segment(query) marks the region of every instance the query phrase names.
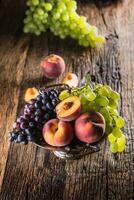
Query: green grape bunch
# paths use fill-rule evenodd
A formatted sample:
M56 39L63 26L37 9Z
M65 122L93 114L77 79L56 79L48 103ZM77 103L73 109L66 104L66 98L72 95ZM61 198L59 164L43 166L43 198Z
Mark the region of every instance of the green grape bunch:
M100 44L104 43L105 42L105 38L104 37L99 35L97 27L90 25L87 21L86 17L78 15L76 11L77 9L77 4L75 0L27 0L27 3L28 9L26 12L26 16L24 20L24 32L27 33L32 33L38 36L39 35L49 29L53 32L54 35L58 36L62 39L63 39L69 36L70 37L78 41L79 45L86 47L90 46L91 47L93 48Z
M121 152L125 150L126 142L126 138L122 131L121 132L121 128L123 128L125 124L124 120L119 114L117 109L118 109L119 102L120 98L120 95L110 87L109 86L90 82L81 87L72 88L70 91L66 90L62 91L59 96L59 99L62 100L70 96L77 96L80 98L82 106L82 112L96 111L101 113L104 117L106 122L106 132L107 138L110 143L110 149L112 153L114 153Z

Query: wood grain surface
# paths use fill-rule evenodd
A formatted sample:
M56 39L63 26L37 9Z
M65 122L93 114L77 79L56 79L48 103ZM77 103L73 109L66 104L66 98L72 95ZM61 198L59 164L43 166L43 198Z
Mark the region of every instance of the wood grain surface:
M98 26L101 33L106 36L107 42L103 48L94 50L81 48L73 41L69 39L62 41L57 37L55 37L49 32L39 37L22 34L22 21L24 17L25 1L21 0L1 0L0 3L0 200L85 200L134 200L134 0L110 1L109 5L103 4L101 0L92 1L88 0L78 1L79 9L79 13L85 15L91 23ZM8 132L12 130L12 124L24 105L23 98L24 93L27 87L33 86L40 87L49 84L42 75L39 69L39 62L42 57L46 56L51 53L62 55L66 62L66 72L71 71L78 74L80 80L89 70L94 77L95 81L108 84L121 93L121 97L120 113L125 118L126 124L124 129L127 139L127 147L125 152L120 154L115 157L110 153L108 141L104 141L101 146L101 150L97 153L86 156L78 160L65 161L56 157L51 153L31 144L27 146L22 146L15 144L10 145L7 138ZM55 81L59 83L62 79L61 77ZM56 83L52 80L50 83Z

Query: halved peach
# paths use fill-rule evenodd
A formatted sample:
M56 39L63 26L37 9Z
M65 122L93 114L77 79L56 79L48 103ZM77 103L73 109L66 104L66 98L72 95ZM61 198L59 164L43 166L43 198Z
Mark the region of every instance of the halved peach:
M35 87L31 88L28 88L25 93L25 97L24 98L26 102L31 101L29 100L34 99L38 96L39 92Z
M74 120L80 115L81 111L81 103L79 97L75 96L71 96L73 97L69 97L61 102L56 106L56 110L57 116L58 118L64 121L72 121Z
M72 73L68 72L70 73L67 73L63 81L63 83L69 85L71 87L77 87L78 85L78 78L76 74Z

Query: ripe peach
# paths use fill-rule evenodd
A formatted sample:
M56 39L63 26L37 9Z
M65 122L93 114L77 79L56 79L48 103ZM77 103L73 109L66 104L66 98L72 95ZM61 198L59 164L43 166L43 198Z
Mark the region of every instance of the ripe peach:
M51 79L56 78L60 75L65 71L65 63L62 57L53 54L46 57L46 58L41 61L40 65L42 69L43 73L46 77Z
M81 141L88 143L92 143L96 142L101 138L105 131L105 122L104 118L100 113L96 112L88 112L90 113L85 113L80 116L75 122L75 133L78 139Z
M39 92L35 87L31 88L28 88L25 93L25 97L24 98L26 102L31 101L29 100L34 99L38 96Z
M71 96L73 97L69 97L64 100L57 105L56 108L57 117L62 120L65 121L72 121L76 119L80 115L81 111L81 103L79 97L75 96Z
M44 125L43 132L43 137L46 142L50 145L59 147L68 145L69 144L70 144L74 136L73 128L72 127L68 122L64 122L60 120L56 119L53 119L49 121Z
M67 73L63 81L63 83L69 85L71 87L77 87L78 85L78 78L76 74L72 73Z

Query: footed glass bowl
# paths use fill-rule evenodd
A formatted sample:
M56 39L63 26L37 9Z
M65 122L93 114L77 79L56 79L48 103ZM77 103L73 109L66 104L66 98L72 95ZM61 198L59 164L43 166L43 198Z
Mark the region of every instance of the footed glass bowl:
M62 147L54 147L46 143L43 138L42 134L41 134L37 136L36 137L33 142L35 145L44 149L47 150L54 152L54 154L58 157L62 158L63 159L77 159L85 155L90 154L96 152L98 152L100 149L99 144L98 146L99 141L103 138L104 132L102 132L94 143L85 143L80 141L76 138L74 138L70 145L69 145ZM71 89L68 85L64 84L57 84L48 86L45 87L40 89L40 93L46 91L48 91L53 88L58 89L62 91L62 90L66 89L70 90Z

